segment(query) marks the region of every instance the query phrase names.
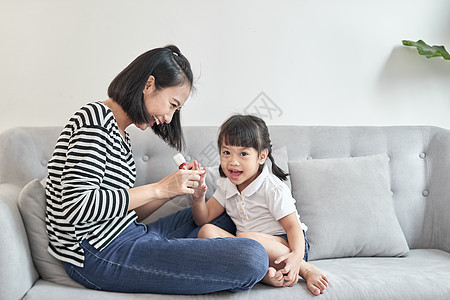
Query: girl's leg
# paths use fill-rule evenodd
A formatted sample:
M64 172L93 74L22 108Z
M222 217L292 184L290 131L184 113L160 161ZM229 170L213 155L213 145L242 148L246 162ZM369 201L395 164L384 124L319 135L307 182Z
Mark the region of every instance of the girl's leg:
M284 277L280 270L284 268L284 264L275 264L274 261L279 257L290 252L288 244L283 238L262 233L256 232L244 232L237 236L258 241L265 249L269 257L269 266L268 270L266 274L262 280L262 283L273 286L278 287L283 286L284 282Z
M290 252L289 244L283 238L262 233L254 232L245 232L237 236L256 240L263 245L269 257L269 271L264 278L262 282L274 286L282 286L284 282L283 276L280 271L273 272L270 268L274 268L276 270L284 269L284 264L274 264L274 262L277 258ZM301 263L299 275L306 281L308 289L315 295L322 294L328 285L328 281L326 273L307 261L307 250L309 250L309 245L305 238L305 255L304 259ZM274 274L274 276L270 275Z
M205 239L210 238L220 238L231 237L235 237L235 236L227 231L220 228L215 225L209 223L202 226L199 232L197 237Z
M170 239L162 237L156 232L149 231L147 226L133 223L109 245L101 251L96 250L87 241L83 241L82 246L85 253L85 266L81 268L66 263L66 270L72 278L90 288L111 291L174 294L200 294L223 290L238 291L248 290L265 275L268 265L267 255L263 247L255 241L247 239L237 238L211 239Z

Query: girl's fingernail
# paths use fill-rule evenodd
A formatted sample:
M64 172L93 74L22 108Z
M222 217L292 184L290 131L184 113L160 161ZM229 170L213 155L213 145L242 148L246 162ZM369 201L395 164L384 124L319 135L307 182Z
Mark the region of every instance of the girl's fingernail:
M208 187L205 185L203 185L202 188L205 189Z

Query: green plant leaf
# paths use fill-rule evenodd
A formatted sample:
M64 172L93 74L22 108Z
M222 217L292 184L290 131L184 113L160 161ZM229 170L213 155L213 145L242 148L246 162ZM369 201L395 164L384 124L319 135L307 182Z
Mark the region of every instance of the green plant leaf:
M424 55L428 58L437 57L442 57L446 60L450 60L450 55L447 51L444 46L435 46L437 45L430 46L427 44L422 40L415 42L407 40L402 40L403 45L408 46L416 47L420 55Z

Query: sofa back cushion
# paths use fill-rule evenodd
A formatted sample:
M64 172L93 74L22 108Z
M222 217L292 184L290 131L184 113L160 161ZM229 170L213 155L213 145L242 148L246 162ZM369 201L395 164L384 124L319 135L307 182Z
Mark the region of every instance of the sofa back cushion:
M309 256L311 260L328 258L362 256L404 256L409 250L407 243L398 221L394 210L389 178L389 157L385 154L360 157L329 159L315 159L289 162L290 168L293 179L293 195L296 200L302 221L308 225L307 237L311 245Z
M58 137L63 127L24 127L22 128L15 128L5 131L0 134L0 183L10 183L22 187L35 178L43 178L47 176L47 164L52 154Z
M367 126L347 127L325 126L271 126L269 129L274 150L286 145L289 159L295 161L308 159L344 158L385 153L390 157L389 172L394 209L410 248L437 248L450 251L450 219L444 216L450 208L450 171L450 130L428 126L401 126L385 127ZM0 183L13 183L22 187L32 179L46 177L46 164L52 153L57 139L62 127L48 128L16 128L3 132L0 137ZM178 168L171 158L177 152L165 144L149 130L143 132L136 128L129 128L137 170L137 185L158 181ZM197 159L205 166L217 166L219 159L216 143L218 126L184 126L186 149L183 153L187 160Z
M46 204L45 191L43 186L39 180L35 179L30 182L23 188L19 197L19 207L26 230L31 250L31 254L36 268L42 279L52 282L64 285L76 287L82 287L81 285L70 278L65 271L63 263L52 256L47 250L49 239L46 231L45 218Z

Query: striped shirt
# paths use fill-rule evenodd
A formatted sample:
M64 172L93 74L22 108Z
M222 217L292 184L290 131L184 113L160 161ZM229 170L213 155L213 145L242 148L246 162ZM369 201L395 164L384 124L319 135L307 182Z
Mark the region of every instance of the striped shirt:
M119 131L118 125L112 112L107 106L100 102L88 104L75 113L63 130L57 142L53 155L48 164L48 175L46 189L46 226L49 238L48 251L59 260L83 267L84 253L79 244L85 239L96 249L101 250L105 247L122 231L138 217L133 210L128 211L129 203L128 189L133 187L136 179L136 169L128 133L123 138Z

